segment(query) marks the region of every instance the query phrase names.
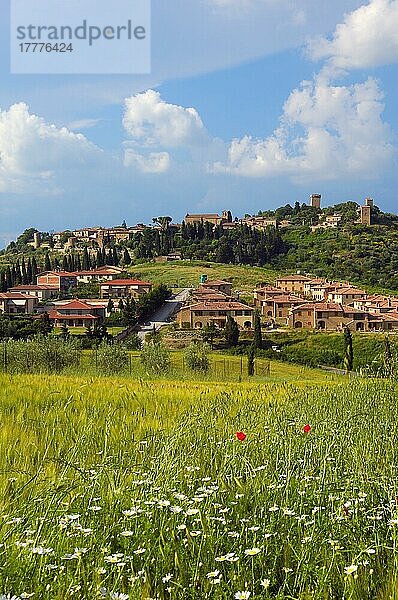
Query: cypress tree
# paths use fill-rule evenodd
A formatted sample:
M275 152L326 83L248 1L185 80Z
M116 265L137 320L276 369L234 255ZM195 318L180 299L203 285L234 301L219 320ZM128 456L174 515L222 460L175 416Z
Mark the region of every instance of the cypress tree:
M22 282L25 286L28 283L26 266L24 257L22 257L21 270L21 276Z
M250 377L254 375L255 371L255 349L253 345L251 345L249 350L248 357L247 367L248 369L248 376Z
M6 281L7 289L13 287L13 282L12 273L10 267L11 266L7 266L6 271Z
M254 320L254 341L253 341L255 349L262 349L263 342L262 340L261 321L260 314L258 310L255 311Z
M85 247L83 252L82 269L85 270L90 270L90 260L88 252L87 247Z
M118 266L119 262L119 258L118 255L116 248L113 248L113 264L114 266Z
M63 256L62 266L62 270L65 271L69 271L69 267L67 254Z
M237 345L239 340L239 329L237 324L234 318L228 315L224 331L227 347L231 348Z
M28 258L27 269L27 283L29 284L33 284L34 282L34 280L32 270L32 262L30 257Z
M108 313L113 313L114 311L114 303L112 299L113 298L109 298L108 305L107 304L107 309Z
M131 259L130 254L127 248L124 249L123 259L124 265L130 265L131 263Z
M77 271L81 271L82 269L80 255L80 253L78 253L76 259L76 269Z
M392 369L393 361L390 339L388 335L385 337L384 344L384 370L386 375L389 376L392 374L393 368Z
M35 257L33 257L32 260L32 282L35 283L37 274L38 274L38 268L37 263Z
M353 369L354 356L353 355L353 343L352 334L349 328L345 326L344 333L344 367L347 372L351 372Z
M6 275L4 271L1 272L0 284L0 288L1 292L6 292L7 290L7 284Z
M50 271L52 270L51 261L48 253L46 253L45 258L45 271Z
M17 285L20 285L22 282L22 277L21 270L20 266L19 259L17 259L14 269L15 269L15 280Z

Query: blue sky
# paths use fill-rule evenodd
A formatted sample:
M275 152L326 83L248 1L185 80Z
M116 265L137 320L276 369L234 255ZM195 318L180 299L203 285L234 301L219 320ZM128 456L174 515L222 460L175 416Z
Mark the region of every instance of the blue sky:
M216 212L228 207L237 215L306 200L312 192L322 193L325 204L371 197L385 210L397 210L396 190L398 186L396 157L398 122L397 60L398 0L336 0L332 3L305 0L152 0L152 74L144 76L81 75L69 76L10 75L9 66L8 0L0 0L2 19L0 23L0 245L30 225L46 231L88 225L113 225L125 220L130 224L151 220L154 215L169 214L180 220L186 212Z

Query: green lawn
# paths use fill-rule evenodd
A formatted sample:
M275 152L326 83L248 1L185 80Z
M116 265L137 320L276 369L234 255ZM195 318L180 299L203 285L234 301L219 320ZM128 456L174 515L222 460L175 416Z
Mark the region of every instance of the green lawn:
M68 332L72 335L84 335L86 332L86 328L84 327L70 327ZM112 335L116 335L125 329L124 327L108 327L107 329L108 333ZM61 328L54 327L53 331L53 335L57 335L61 333Z

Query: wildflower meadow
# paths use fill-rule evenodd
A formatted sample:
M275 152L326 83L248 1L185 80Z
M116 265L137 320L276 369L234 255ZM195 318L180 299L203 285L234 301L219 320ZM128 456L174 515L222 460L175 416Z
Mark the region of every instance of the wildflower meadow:
M241 382L201 380L106 378L72 375L1 374L0 425L0 598L53 600L78 599L179 599L393 600L398 597L398 407L396 382L338 378L322 383L300 383L259 380Z

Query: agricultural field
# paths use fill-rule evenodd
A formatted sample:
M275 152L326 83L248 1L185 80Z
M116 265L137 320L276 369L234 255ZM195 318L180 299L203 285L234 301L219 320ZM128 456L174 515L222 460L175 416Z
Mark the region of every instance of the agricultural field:
M101 378L94 375L0 374L0 504L0 598L37 598L41 600L149 599L202 600L206 599L393 600L398 597L398 417L397 390L395 381L339 377L300 367L271 363L270 376L241 380L238 367L233 379L209 376L117 377Z

